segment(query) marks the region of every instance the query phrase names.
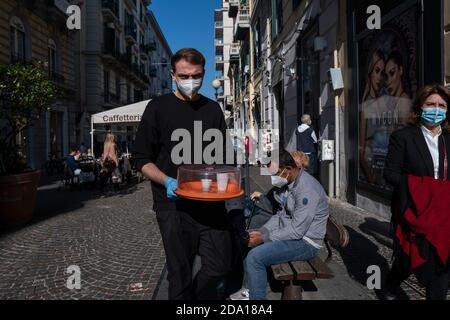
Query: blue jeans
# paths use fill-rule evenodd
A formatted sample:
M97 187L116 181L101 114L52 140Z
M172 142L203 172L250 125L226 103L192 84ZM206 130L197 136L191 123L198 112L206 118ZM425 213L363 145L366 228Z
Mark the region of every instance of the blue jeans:
M319 250L304 240L288 240L268 242L252 249L248 254L244 262L245 268L246 285L249 290L250 300L266 300L267 276L266 268L274 264L285 263L291 261L305 261L314 257L318 254Z
M309 161L309 165L307 171L310 175L313 175L315 170L316 156L314 152L309 154L308 153Z

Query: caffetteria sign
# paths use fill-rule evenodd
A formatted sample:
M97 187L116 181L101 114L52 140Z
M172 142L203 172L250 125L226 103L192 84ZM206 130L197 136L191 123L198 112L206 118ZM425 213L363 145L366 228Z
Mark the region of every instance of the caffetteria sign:
M136 114L132 115L114 114L116 115L103 115L102 119L104 123L108 123L127 122L140 122L142 117L142 115L138 114L137 116Z

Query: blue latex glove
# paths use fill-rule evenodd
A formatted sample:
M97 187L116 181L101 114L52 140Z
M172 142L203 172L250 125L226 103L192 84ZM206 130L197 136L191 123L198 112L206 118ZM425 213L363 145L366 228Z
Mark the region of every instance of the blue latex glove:
M173 192L177 189L178 185L178 184L177 180L170 177L168 177L163 183L166 189L167 193L167 198L171 200L176 200L180 198Z

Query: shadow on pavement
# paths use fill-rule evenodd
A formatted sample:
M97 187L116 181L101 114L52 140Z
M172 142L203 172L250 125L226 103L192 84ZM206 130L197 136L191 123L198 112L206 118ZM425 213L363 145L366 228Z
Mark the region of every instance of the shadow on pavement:
M122 197L134 193L138 188L138 179L133 179L126 183L121 184L118 188L108 186L102 190L92 184L82 184L81 188L77 187L62 187L60 183L61 179L56 176L44 176L41 177L37 193L36 205L32 220L26 224L10 227L0 227L0 237L13 233L41 222L56 216L82 208L86 202L96 199L114 197Z
M348 272L349 276L362 285L366 287L368 278L373 273L367 273L368 267L374 265L379 267L381 272L381 282L382 290L374 290L379 299L383 299L385 293L383 287L390 268L388 261L378 252L379 247L374 243L354 229L348 226L345 226L349 234L350 238L348 246L344 248L335 248L339 253ZM406 300L409 298L404 291L400 290L398 298L401 300Z

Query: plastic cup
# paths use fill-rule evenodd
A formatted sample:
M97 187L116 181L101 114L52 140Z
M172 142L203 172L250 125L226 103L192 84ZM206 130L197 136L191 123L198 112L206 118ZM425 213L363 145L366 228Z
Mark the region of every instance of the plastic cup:
M228 173L217 173L217 182L218 192L226 192L228 183L229 176Z
M201 179L202 187L202 191L205 192L209 192L211 187L212 179Z

